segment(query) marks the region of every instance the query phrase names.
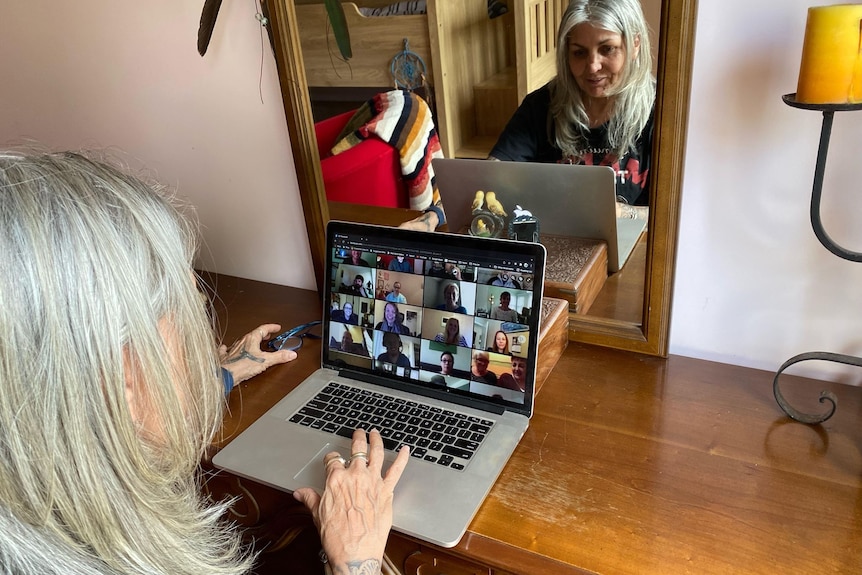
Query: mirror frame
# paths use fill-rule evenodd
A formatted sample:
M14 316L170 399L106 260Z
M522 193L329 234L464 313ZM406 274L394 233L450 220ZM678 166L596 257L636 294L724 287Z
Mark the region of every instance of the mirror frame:
M642 323L637 324L587 315L570 314L569 336L572 340L660 356L667 356L676 251L695 32L697 0L663 0L658 45L655 135L650 185L652 197L648 227L646 265ZM294 0L266 0L284 108L307 230L310 250L318 287L322 286L324 273L325 227L330 215L322 178L300 41L296 23Z

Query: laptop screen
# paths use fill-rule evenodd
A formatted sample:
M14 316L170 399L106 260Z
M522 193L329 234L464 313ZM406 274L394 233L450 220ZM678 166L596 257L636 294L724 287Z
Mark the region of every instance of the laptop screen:
M460 403L531 413L536 365L545 255L542 245L440 233L423 233L399 229L333 221L328 223L323 358L323 366L373 378L374 382Z

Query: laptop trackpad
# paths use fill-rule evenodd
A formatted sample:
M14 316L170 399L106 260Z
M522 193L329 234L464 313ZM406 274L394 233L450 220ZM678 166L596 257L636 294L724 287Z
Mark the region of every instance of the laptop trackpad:
M303 467L294 477L300 485L312 487L322 493L325 486L326 472L323 463L323 457L328 453L334 451L340 451L346 460L349 452L349 444L346 450L343 445L331 443L326 443ZM386 450L384 459L383 474L388 470L395 458L396 454Z

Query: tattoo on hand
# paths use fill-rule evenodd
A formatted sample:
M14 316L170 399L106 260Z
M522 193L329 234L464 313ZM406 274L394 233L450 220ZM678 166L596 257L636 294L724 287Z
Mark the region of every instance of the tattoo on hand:
M246 350L242 350L238 356L228 359L224 362L227 364L235 363L243 359L248 359L260 363L264 363L265 361L263 358L257 357L253 355Z

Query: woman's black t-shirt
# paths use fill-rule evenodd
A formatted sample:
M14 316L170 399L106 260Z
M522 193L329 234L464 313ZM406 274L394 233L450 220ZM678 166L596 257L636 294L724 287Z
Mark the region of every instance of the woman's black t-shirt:
M548 163L574 163L572 158L564 158L561 150L555 145L553 124L550 115L550 90L548 84L526 96L512 117L489 155L500 160ZM587 165L610 165L617 174L616 187L618 200L633 205L648 205L647 177L649 172L654 119L652 113L642 132L634 149L620 158L608 148L606 124L590 130L585 148L579 151L577 163Z

